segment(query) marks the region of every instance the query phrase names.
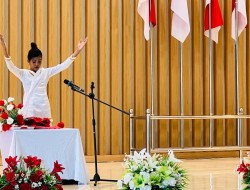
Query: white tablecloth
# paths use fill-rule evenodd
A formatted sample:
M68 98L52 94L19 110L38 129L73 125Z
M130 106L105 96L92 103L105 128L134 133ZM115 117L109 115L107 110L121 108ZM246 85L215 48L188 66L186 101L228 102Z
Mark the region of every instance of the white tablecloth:
M57 129L53 130L43 129L36 130L32 129L28 129L26 130L12 130L5 132L0 132L0 147L2 155L3 168L7 167L5 160L6 157L13 156L36 156L42 159L45 165L46 169L52 170L54 165L54 161L58 160L59 163L62 164L65 169L61 175L60 175L62 179L73 179L77 181L81 184L89 184L89 177L86 164L79 132L78 129Z

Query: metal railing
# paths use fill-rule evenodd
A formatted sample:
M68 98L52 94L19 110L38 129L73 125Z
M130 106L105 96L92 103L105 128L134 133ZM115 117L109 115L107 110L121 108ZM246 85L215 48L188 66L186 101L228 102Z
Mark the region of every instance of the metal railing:
M136 149L134 146L134 139L135 139L133 131L134 131L134 127L133 120L142 119L146 121L146 148L147 152L165 152L170 149L176 151L176 152L191 151L224 151L239 150L240 152L240 157L242 157L242 150L250 150L250 147L243 147L242 144L242 119L250 119L250 115L243 115L243 109L240 109L240 115L193 115L187 116L183 115L171 116L155 116L150 114L150 110L148 108L146 111L146 115L144 116L135 116L133 113L133 109L130 109L130 155ZM169 148L154 148L153 146L154 136L153 132L154 130L150 125L152 120L204 120L227 119L238 119L240 125L238 125L237 136L238 137L237 146L228 146L214 147L213 144L213 136L210 135L210 146L208 147L201 147L173 148L167 147ZM180 131L180 134L182 134L181 139L181 144L183 144L183 137L184 131ZM181 130L185 130L182 127Z

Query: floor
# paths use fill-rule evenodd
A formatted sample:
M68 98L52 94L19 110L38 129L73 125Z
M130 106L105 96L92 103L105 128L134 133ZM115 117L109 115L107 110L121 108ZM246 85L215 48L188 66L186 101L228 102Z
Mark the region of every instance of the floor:
M236 169L240 162L239 158L224 158L218 159L205 159L187 160L183 160L182 166L188 171L189 177L189 183L187 189L190 190L235 190L242 189L240 180L240 176L237 174ZM111 162L107 163L98 163L98 172L102 180L103 179L119 179L123 171L122 163L118 162ZM99 181L96 187L92 181L89 185L63 185L64 190L108 190L117 189L116 183L114 182ZM87 165L89 170L90 178L92 179L95 172L95 168L93 163L88 163Z

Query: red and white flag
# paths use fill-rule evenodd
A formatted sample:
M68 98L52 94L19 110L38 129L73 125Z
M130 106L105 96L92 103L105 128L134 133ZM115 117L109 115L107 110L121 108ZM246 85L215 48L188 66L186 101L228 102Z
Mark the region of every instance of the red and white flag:
M172 26L171 35L181 42L183 43L190 32L190 26L188 10L187 1L185 0L172 0L171 7L172 12L173 10L172 22Z
M223 20L221 12L219 5L218 0L206 0L205 13L205 19L204 23L205 33L204 31L205 36L209 37L209 5L211 5L211 39L217 43L218 43L218 33L220 29L223 24Z
M238 36L240 35L242 31L246 28L247 24L247 20L246 7L246 1L244 0L238 0ZM235 41L236 39L236 30L235 32L236 28L235 15L236 11L235 6L235 1L237 0L232 0L232 37Z
M150 22L154 28L155 24L156 26L156 18L155 9L154 0L139 0L138 4L138 8L137 9L139 14L142 18L144 22L144 35L146 40L149 40ZM151 6L150 4L151 1Z

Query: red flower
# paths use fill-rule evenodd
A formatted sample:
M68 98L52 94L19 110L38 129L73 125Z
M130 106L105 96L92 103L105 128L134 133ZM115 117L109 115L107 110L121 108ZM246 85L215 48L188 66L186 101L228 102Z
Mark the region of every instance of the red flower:
M45 118L41 119L43 118L33 117L29 117L31 118L26 118L25 124L27 125L38 126L44 126L49 127L50 125L50 120L47 118Z
M4 101L2 100L0 100L0 106L4 106Z
M15 173L13 172L9 172L11 173L6 173L6 179L11 185L15 186L16 184L15 177Z
M57 173L59 172L64 173L61 171L65 169L64 166L63 168L61 163L60 165L56 159L56 162L54 162L54 168L52 172L53 173Z
M3 170L3 174L4 174L14 171L9 167L8 167Z
M23 104L18 104L17 108L21 109L23 106Z
M246 164L245 166L244 161L242 161L242 165L241 163L237 170L239 173L246 173L250 170L248 170L249 164Z
M64 128L64 123L62 122L60 122L56 125L60 128Z
M8 119L8 114L5 112L4 111L1 115L2 118L4 119Z
M50 125L50 119L48 118L44 118L42 122L41 121L41 126L44 126L49 127Z
M43 185L42 187L41 185L41 190L49 190L47 186Z
M2 129L4 131L8 131L11 127L11 125L7 124L3 124Z
M36 167L34 166L39 167L41 163L41 159L39 159L35 156L36 157L28 156L26 157L28 158L24 158L24 162L26 163L28 168L30 167L31 168Z
M13 157L9 156L9 158L5 158L6 163L7 161L8 166L12 168L13 170L16 166L18 161L17 160L17 156Z
M2 190L13 190L15 188L9 184L10 185L5 186Z
M57 174L59 173L54 173L54 175L58 181L62 181L61 177Z
M21 184L20 185L20 190L32 190L31 184L25 183Z
M40 123L42 120L42 118L34 117L33 119L35 123Z
M40 170L38 170L35 172L36 173L30 176L30 180L33 182L38 182L43 178L43 174L45 174Z
M16 119L19 126L20 125L24 125L25 123L24 124L24 119L22 115L17 115Z
M55 183L55 188L58 190L63 190L62 185L56 184Z

